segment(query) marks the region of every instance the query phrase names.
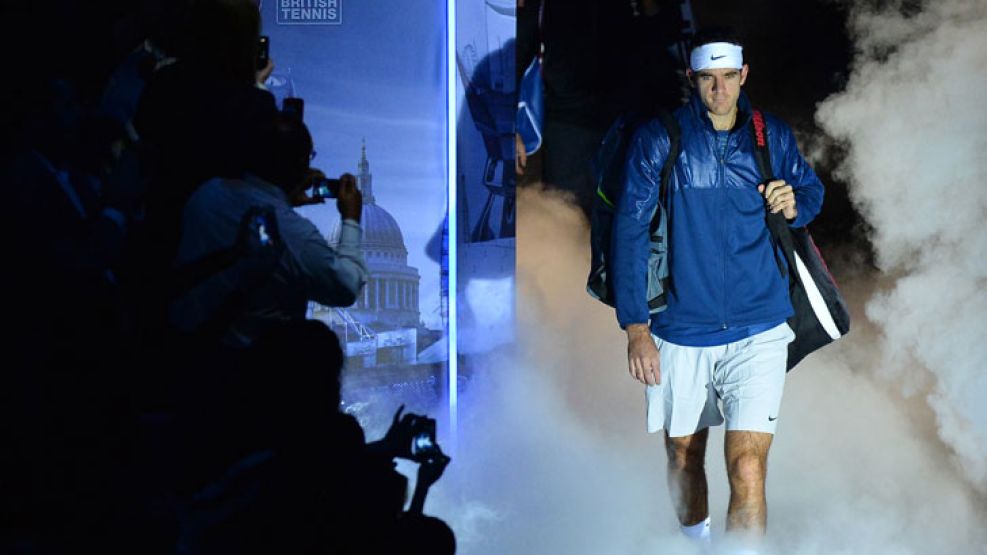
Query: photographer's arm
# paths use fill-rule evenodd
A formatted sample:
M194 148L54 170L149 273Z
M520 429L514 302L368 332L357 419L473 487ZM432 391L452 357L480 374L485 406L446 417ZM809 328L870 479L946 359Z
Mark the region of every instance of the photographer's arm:
M302 218L293 218L294 225L301 226L295 234L306 238L300 249L298 261L305 276L311 299L328 306L348 306L353 304L367 281L369 274L361 251L362 231L359 224L362 212L362 196L357 188L354 177L345 173L340 179L337 204L341 218L339 241L335 247L330 246L314 226Z
M440 451L436 456L420 463L418 473L415 489L411 503L407 512L414 514L423 514L424 504L429 488L440 478L451 459Z
M419 477L414 492L412 500L408 510L409 513L422 515L426 496L430 485L425 485L420 476ZM421 469L426 463L422 463Z

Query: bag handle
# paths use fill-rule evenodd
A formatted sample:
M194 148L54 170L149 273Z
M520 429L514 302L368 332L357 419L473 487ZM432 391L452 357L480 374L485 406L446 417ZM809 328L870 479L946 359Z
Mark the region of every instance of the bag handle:
M751 127L755 149L755 159L759 168L764 185L775 179L772 167L767 137L767 127L762 113L758 110L752 110ZM772 213L765 204L766 224L776 243L781 245L782 250L790 268L796 268L795 248L787 222L782 212ZM775 257L783 277L786 273L775 251ZM801 279L798 272L791 272L797 279Z

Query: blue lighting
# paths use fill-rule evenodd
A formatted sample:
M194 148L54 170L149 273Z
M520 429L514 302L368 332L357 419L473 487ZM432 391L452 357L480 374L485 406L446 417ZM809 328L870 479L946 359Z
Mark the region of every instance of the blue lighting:
M447 21L446 26L447 36L447 149L448 171L447 175L448 197L448 304L448 344L449 348L448 367L448 401L450 434L455 444L458 422L458 320L458 307L457 292L458 276L457 259L458 223L457 178L457 87L456 42L456 0L447 0Z

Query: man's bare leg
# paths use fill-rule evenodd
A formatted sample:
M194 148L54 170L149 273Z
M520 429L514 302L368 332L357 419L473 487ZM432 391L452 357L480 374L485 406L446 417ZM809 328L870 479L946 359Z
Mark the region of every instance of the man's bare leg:
M680 524L684 526L691 526L702 522L708 515L707 480L704 466L708 432L708 428L688 436L678 437L670 437L665 432L665 442L668 459L668 486Z
M767 467L767 458L773 435L768 433L747 431L727 431L725 442L726 463L731 492L727 518L727 531L746 537L759 537L764 535L766 529L767 513L765 490L765 482Z

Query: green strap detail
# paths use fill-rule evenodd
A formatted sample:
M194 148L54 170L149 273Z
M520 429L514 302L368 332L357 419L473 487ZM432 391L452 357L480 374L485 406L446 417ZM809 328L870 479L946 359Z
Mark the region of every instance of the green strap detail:
M606 204L609 208L614 209L614 204L608 198L603 191L601 187L597 187L597 194Z

